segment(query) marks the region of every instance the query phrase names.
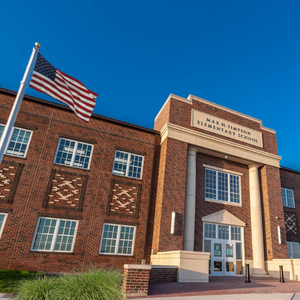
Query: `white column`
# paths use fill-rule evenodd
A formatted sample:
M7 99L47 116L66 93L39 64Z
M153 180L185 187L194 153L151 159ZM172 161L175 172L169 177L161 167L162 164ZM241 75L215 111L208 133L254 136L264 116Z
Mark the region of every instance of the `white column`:
M255 164L252 164L248 166L249 168L249 177L250 199L251 225L252 241L253 263L253 276L258 275L266 275L264 260L263 230L262 217L260 192L259 183L258 168L259 166Z
M188 150L187 159L186 187L185 200L184 226L183 250L194 251L194 243L195 221L195 217L196 195L196 158L197 148L189 146Z

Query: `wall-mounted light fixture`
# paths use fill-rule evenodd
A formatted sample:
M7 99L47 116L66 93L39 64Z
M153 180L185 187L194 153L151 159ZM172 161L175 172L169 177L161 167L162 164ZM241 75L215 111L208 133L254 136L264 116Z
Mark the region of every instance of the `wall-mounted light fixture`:
M170 233L173 234L175 233L175 222L176 212L173 211L171 217L171 229Z
M278 230L278 243L281 244L281 231L280 226L277 226Z

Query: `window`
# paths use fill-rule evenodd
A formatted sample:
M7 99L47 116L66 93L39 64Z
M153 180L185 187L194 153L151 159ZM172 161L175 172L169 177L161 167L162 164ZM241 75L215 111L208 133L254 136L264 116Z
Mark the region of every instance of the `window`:
M32 245L31 250L36 251L64 252L72 252L73 250L74 243L77 229L78 221L68 220L63 219L45 218L39 218Z
M228 240L229 238L229 226L223 225L218 225L218 238L220 239L224 239Z
M8 214L0 213L0 239L3 231L3 230L7 215Z
M241 241L241 228L239 227L233 227L232 225L231 230L231 240Z
M293 258L297 259L300 258L300 250L299 243L297 242L287 242L288 256L288 258Z
M125 152L116 150L112 173L115 175L119 175L129 177L140 179L141 179L142 175L143 160L143 156L138 155Z
M215 224L211 224L205 223L205 238L216 238L216 226Z
M89 144L79 142L63 138L60 138L55 158L54 163L64 165L85 169L89 169L90 161L92 153L93 146Z
M282 194L282 196L283 206L288 207L295 208L294 199L293 190L288 189L284 188L281 188Z
M100 248L100 254L128 255L132 255L134 247L135 227L131 226L118 225L110 224L103 224L103 230Z
M212 200L217 200L225 202L235 203L240 204L240 176L219 171L216 170L206 169L205 177L205 198Z
M7 148L5 152L5 154L15 156L21 157L25 157L27 152L27 150L31 137L31 133L33 132L28 130L17 128L13 128L11 138L10 136L10 141ZM4 125L0 125L0 138L2 135L5 127Z

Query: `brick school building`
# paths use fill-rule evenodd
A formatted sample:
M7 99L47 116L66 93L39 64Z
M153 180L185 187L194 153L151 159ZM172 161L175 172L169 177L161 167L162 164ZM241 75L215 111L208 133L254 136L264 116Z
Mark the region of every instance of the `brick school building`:
M171 94L155 119L154 130L93 114L89 123L83 123L68 107L25 95L0 171L0 269L20 269L58 273L84 270L93 267L115 267L122 269L124 265L141 264L176 266L182 271L177 277L182 281L206 281L208 276L244 276L246 263L250 265L252 274L257 276L276 275L279 265L283 265L290 278L294 278L300 271L299 225L300 209L300 172L281 167L277 151L276 132L263 126L262 121L191 95L186 99ZM1 135L17 93L0 87L0 131Z

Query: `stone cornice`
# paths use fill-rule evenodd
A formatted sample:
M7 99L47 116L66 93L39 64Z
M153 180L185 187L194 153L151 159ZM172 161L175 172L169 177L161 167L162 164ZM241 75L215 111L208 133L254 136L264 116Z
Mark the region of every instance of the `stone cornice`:
M279 167L280 156L233 142L200 132L182 127L171 123L166 123L160 131L161 135L161 143L163 143L166 138L170 138L182 141L187 143L193 145L203 148L235 157L240 158L248 162L249 164L254 162L255 163L264 164Z
M217 108L228 112L250 120L256 122L260 124L260 128L271 133L276 134L276 131L263 126L261 120L255 118L242 113L236 111L217 104L201 98L191 95L189 95L187 99L173 94L170 94L169 96L160 110L155 118L155 121L170 99L175 99L192 105L194 100L204 103Z

